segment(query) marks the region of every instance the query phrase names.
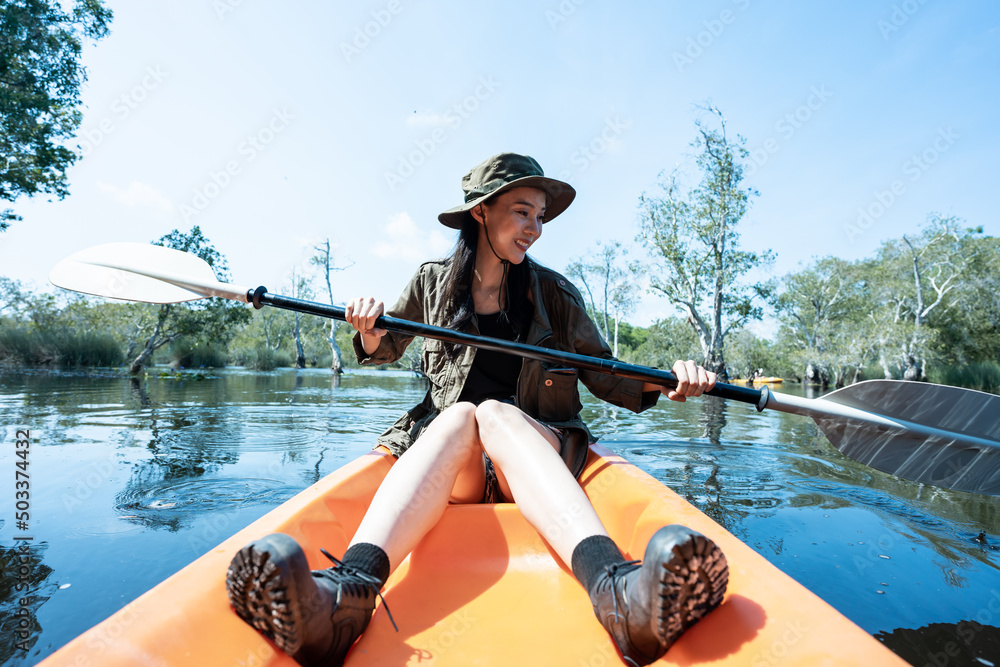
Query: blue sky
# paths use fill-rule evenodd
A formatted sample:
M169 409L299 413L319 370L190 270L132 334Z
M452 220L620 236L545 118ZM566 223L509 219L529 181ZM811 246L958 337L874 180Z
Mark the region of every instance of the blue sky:
M62 201L22 200L15 208L25 219L0 236L0 274L44 285L48 270L62 258L91 244L150 240L197 223L229 261L234 282L284 292L293 266L303 266L313 244L329 236L345 269L334 277L339 299L369 293L391 303L421 261L446 254L456 237L435 220L438 213L460 202L460 178L470 167L497 152L510 150L535 156L549 175L565 178L579 190L575 205L546 228L532 255L558 271L602 240L634 241L638 195L655 189L659 171L690 164L698 105L709 102L724 111L730 132L744 136L752 155L747 183L760 191L741 227L744 248L777 252L771 274L780 276L825 254L854 259L872 254L883 240L916 231L932 211L956 215L996 236L1000 230L993 204L1000 139L997 128L1000 6L990 2L945 3L939 0L801 3L748 1L611 3L594 0L486 3L392 1L267 3L256 0L181 0L169 3L107 2L116 13L110 37L86 49L85 112L79 144L84 156L70 171L71 195ZM647 296L631 320L642 325L674 311L664 301Z

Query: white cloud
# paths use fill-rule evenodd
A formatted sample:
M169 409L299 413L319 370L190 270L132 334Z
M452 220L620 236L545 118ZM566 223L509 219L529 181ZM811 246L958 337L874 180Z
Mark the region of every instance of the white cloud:
M444 255L452 243L439 229L426 230L418 226L405 211L389 217L387 224L383 228L384 240L377 242L372 251L378 257L382 259L425 260Z
M120 188L110 183L98 182L97 186L100 191L119 203L131 207L148 207L157 208L168 212L173 210L173 205L171 201L152 186L148 184L136 181L132 181L126 188Z

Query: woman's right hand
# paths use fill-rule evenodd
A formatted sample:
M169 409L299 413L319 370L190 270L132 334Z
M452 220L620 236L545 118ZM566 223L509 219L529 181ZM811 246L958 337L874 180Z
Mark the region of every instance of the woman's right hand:
M345 320L361 334L363 347L367 353L372 354L378 347L380 338L387 333L386 329L374 327L378 317L384 313L384 303L371 297L358 297L348 301L345 307Z

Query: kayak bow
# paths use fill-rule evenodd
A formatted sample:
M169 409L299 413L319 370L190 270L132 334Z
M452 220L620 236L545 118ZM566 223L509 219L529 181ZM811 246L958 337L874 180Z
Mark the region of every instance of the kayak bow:
M347 665L612 665L620 663L614 645L593 614L587 594L513 504L449 506L440 521L390 577L384 592L400 630L397 634L379 606L368 629L348 655ZM641 556L651 535L662 525L679 522L709 536L723 549L729 562L730 586L723 604L683 636L657 664L768 665L905 665L890 650L656 480L602 447L593 445L581 482L612 537L628 557ZM285 532L300 541L314 569L329 566L319 548L342 554L394 458L378 450L360 457L289 500L44 660L45 667L77 665L296 665L292 660L243 622L229 606L225 589L226 570L233 555L249 541L272 532Z

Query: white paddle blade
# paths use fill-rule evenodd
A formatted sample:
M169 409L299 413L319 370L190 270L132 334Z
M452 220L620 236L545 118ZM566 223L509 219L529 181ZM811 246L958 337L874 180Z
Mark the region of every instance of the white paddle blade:
M220 283L208 263L195 255L157 245L134 243L111 243L92 247L74 254L61 262L50 272L49 280L58 287L93 295L122 300L161 304L189 301L215 296L246 302L247 288Z

